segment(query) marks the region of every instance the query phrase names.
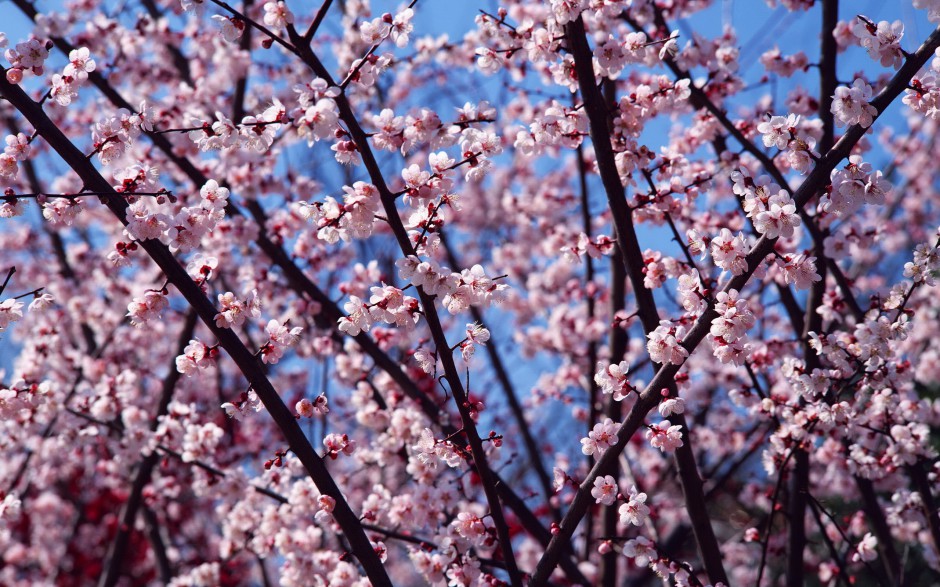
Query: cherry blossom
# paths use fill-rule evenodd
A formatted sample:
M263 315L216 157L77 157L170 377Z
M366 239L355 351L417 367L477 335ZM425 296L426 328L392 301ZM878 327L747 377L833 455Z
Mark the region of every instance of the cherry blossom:
M794 135L794 129L799 125L799 116L792 114L786 117L780 116L774 116L758 125L757 130L763 134L763 144L767 147L774 146L779 149L785 149Z
M613 505L617 497L618 491L616 481L613 476L608 475L603 477L597 477L594 482L594 486L591 492L592 496L596 499L596 502L605 505Z
M160 317L169 304L165 293L155 290L148 290L140 297L134 299L127 307L127 315L135 326L142 327L146 322Z
M0 38L6 61L0 84L6 128L0 160L0 430L6 458L0 464L0 584L339 585L540 585L641 584L652 578L682 586L865 583L873 569L887 585L940 570L936 440L940 355L936 341L940 151L940 4L917 0L911 12L885 3L874 22L847 3L794 0L748 3L748 19L723 19L712 3L603 0L505 0L481 7L446 2L446 20L424 3L266 1L241 5L193 0L112 6L86 0L59 11L23 0L15 26ZM772 41L755 48L741 24L774 22ZM724 504L745 504L728 516L714 515Z
M0 330L7 329L11 323L18 321L23 317L22 309L24 304L14 299L9 298L0 302Z
M642 526L647 519L650 513L650 508L645 503L648 497L646 493L638 492L636 486L632 486L626 502L620 505L618 510L621 524L631 524L635 526Z
M581 438L581 452L587 455L600 455L616 442L616 432L621 424L613 422L610 418L606 418L604 421L594 425L593 428L586 438Z
M294 17L292 12L287 8L286 3L282 0L275 1L269 1L264 4L264 23L269 26L276 28L282 28L294 22Z
M228 292L218 295L218 300L220 311L215 317L215 323L218 328L229 328L238 327L244 324L245 320L250 317L255 318L261 315L260 301L257 296L257 292L253 289L244 300L238 299L234 293Z
M684 445L682 437L682 427L678 425L671 425L667 422L661 422L650 426L646 434L649 441L654 448L658 448L664 452L671 452Z
M869 562L876 560L877 556L876 548L878 543L877 538L870 533L866 533L865 537L859 542L852 556L852 560L858 562L860 561Z
M267 342L262 346L260 351L263 362L268 363L275 364L283 357L285 349L295 344L303 330L303 327L295 327L291 328L286 325L272 319L268 323L265 330L269 338Z
M724 270L731 272L732 275L739 275L748 269L746 258L747 249L745 240L742 234L734 235L728 228L723 228L718 236L712 239L711 244L711 254L717 266Z
M65 68L63 74L64 76L73 78L79 82L84 82L87 78L89 73L95 71L96 67L95 61L90 58L90 50L86 47L82 47L69 52L69 63Z
M903 61L904 54L900 46L900 40L903 36L903 25L901 21L890 22L882 21L876 24L865 17L860 15L852 29L853 34L858 37L860 45L867 49L869 56L879 62L882 66L898 68Z
M832 102L831 111L835 115L837 124L841 126L850 125L859 125L866 128L872 125L873 118L879 113L869 102L872 97L872 87L860 78L856 78L851 87L841 86L837 88Z
M295 412L301 417L306 418L310 418L316 415L324 415L329 413L328 400L324 395L320 395L312 401L306 398L299 400L295 406Z
M769 238L791 237L795 228L801 224L801 220L796 212L796 205L785 191L781 191L771 197L765 210L758 212L754 219L754 224L757 231Z
M626 377L626 375L629 370L629 365L626 361L622 361L618 364L610 365L598 364L598 369L594 376L594 380L605 394L612 394L614 400L619 401L627 397L633 389Z
M622 551L625 556L636 560L636 564L641 567L646 566L647 562L655 560L658 556L652 541L641 535L634 539L630 539L625 543Z
M355 441L349 439L346 434L340 434L332 433L324 437L323 443L327 450L327 455L334 460L340 453L348 456L354 453L356 446Z
M215 359L218 354L216 350L206 345L197 339L190 341L184 350L184 354L180 355L176 357L176 370L187 376L192 376L200 370L205 369L215 364Z
M689 355L688 351L680 344L681 332L673 323L664 319L655 330L648 335L647 349L653 362L681 365Z

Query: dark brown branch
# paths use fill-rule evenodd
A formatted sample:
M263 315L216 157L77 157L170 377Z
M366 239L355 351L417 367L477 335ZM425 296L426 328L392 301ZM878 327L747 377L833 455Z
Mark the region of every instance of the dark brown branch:
M637 302L637 312L646 333L651 332L660 324L653 293L643 285L645 278L642 252L636 234L631 211L627 204L624 188L617 171L614 152L611 144L606 101L595 81L593 70L592 52L588 44L583 22L580 18L566 25L566 36L569 41L569 49L575 59L575 69L584 106L590 125L590 133L601 178L613 219L617 245L623 257L623 263L632 284Z
M324 0L313 21L303 37L304 41L309 45L320 26L325 18L328 11L332 3L332 0Z
M821 516L820 511L815 500L810 500L810 508L819 529L820 533L830 552L830 556L836 563L839 568L838 581L846 587L850 585L847 571L843 557L839 554L838 550L833 542L829 537L823 520Z
M923 512L927 521L929 531L931 538L934 543L934 548L940 551L940 516L940 512L931 487L931 483L924 467L930 465L929 461L919 461L907 467L907 471L917 490L920 495L923 506Z
M243 119L246 113L244 107L244 103L247 92L249 71L246 70L245 75L239 77L236 83L233 98L232 120L236 125ZM252 28L246 26L239 40L239 49L246 52L250 52L252 36ZM243 5L243 10L246 14L250 9L253 2L252 0L244 0Z
M803 556L806 543L805 514L809 481L809 455L805 449L799 447L794 449L794 468L790 476L789 493L787 505L788 535L786 583L789 587L803 586L805 565Z
M2 284L0 284L0 294L2 294L5 290L13 276L16 272L16 267L14 266L9 269L7 274Z
M623 262L619 249L615 249L610 261L611 277L609 314L611 325L609 336L611 364L624 360L628 347L628 330L613 320L625 308L626 298L626 276ZM617 585L618 552L612 551L601 556L601 584L605 587L613 587ZM618 503L602 508L602 516L601 535L606 537L617 535ZM620 421L622 417L622 404L611 396L607 402L606 415L614 421ZM614 463L611 473L615 479L619 478L619 463ZM595 546L588 541L590 547ZM597 367L592 365L592 369Z
M578 145L576 152L582 228L588 239L592 239L592 219L587 181L587 163L585 159L583 142ZM588 406L587 434L599 419L599 407L598 386L594 379L594 374L598 361L598 344L592 340L588 346L587 374L588 386L587 392ZM594 534L594 516L588 516L586 522L584 550L584 558L588 559L594 546L591 539ZM590 285L595 278L594 259L588 254L585 258L585 272L584 277L586 286ZM589 319L593 318L595 314L595 296L589 294L586 298L586 312ZM586 457L588 469L595 465L595 458L593 454ZM603 567L601 573L603 583L605 574ZM618 279L614 278L611 283L616 284ZM609 557L605 556L601 558L602 562ZM619 266L622 272L622 261ZM617 297L613 292L611 297ZM626 279L622 276L621 281Z
M144 504L142 511L146 524L148 539L155 558L155 562L160 579L163 584L169 584L174 575L171 561L169 559L163 537L160 531L159 521L156 514L151 508Z
M786 579L788 587L801 587L804 582L804 550L806 546L805 512L809 490L809 455L803 447L796 447L794 458L794 469L790 479L788 502L788 533ZM835 90L837 49L833 32L838 23L838 0L823 0L821 36L820 89L820 115L824 129L820 148L822 152L828 151L834 143L834 118L829 108ZM826 257L823 242L825 235L819 234L813 217L805 216L806 227L813 232L814 254L820 262L819 272L821 279L813 283L810 289L804 317L804 328L801 333L807 374L822 367L819 356L809 344L809 332L820 332L823 320L817 310L822 304L826 288L827 266L824 261ZM849 288L842 293L849 301L850 307L857 307L857 303ZM804 406L805 400L801 397L799 403ZM836 273L841 273L836 266Z

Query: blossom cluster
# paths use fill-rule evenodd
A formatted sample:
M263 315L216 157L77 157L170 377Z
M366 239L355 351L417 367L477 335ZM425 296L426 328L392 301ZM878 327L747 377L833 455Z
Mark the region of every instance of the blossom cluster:
M139 19L87 0L60 11L25 12L34 25L9 50L0 86L8 128L0 161L0 244L8 277L0 286L0 504L0 584L105 583L219 585L235 582L305 585L425 584L454 585L642 583L652 578L681 586L865 583L872 568L888 583L940 570L937 504L940 357L936 329L940 264L940 140L940 35L910 39L925 19L940 21L940 2L913 0L919 10L875 22L841 4L842 22L828 9L809 25L822 47L800 45L782 11L809 11L813 0L769 0L747 8L775 23L779 46L750 47L740 29L715 23L708 2L629 2L622 0L505 0L481 10L445 3L464 30L438 27L420 1L389 10L370 0L306 6L292 1L147 3Z

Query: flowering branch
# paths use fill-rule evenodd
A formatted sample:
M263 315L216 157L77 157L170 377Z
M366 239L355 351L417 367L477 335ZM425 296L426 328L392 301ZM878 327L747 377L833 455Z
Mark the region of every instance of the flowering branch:
M445 376L451 388L473 454L474 464L480 474L485 494L499 539L499 544L506 562L511 584L522 586L521 575L516 564L508 528L497 495L497 485L492 471L488 465L481 439L469 411L469 405L452 355L448 353L439 353L445 372ZM416 254L395 206L395 196L388 188L367 139L345 95L341 93L336 99L340 114L358 148L371 180L379 192L386 216L402 251L407 256ZM434 305L434 298L419 288L420 300L437 349L445 349L449 346ZM300 57L316 74L331 86L335 85L330 74L310 49L301 47Z
M617 442L606 451L582 483L569 509L533 575L533 581L546 581L556 563L564 542L569 540L593 499L590 495L594 480L612 465L643 421L646 414L659 403L659 390L673 382L680 366L668 364L659 368L651 381L644 390L618 431ZM841 160L845 159L867 130L864 126L856 125L849 128L840 140L823 157L796 191L793 198L800 209L828 183L830 173ZM909 81L940 46L940 28L937 28L905 63L871 103L880 115L891 102L901 94ZM723 291L742 290L756 269L773 249L777 239L762 236L746 255L747 270L729 280ZM682 347L691 354L705 337L717 313L711 303L688 332L682 342Z
M660 319L652 293L645 285L643 257L633 223L632 213L626 203L610 140L605 101L594 81L592 54L587 40L583 21L580 17L566 25L566 33L573 56L582 98L590 123L590 131L601 176L616 229L616 242L637 301L637 311L647 336L658 328ZM675 454L688 510L706 569L713 582L721 581L727 583L727 576L724 571L719 548L704 507L701 480L698 474L686 425L683 429L685 439ZM670 379L664 387L672 396L676 395L675 381ZM542 563L550 555L547 550L536 571L535 580L540 580L539 572L546 569ZM613 462L601 471L605 474L614 467ZM592 472L600 466L599 461Z
M131 486L130 493L122 508L119 525L104 561L104 567L100 582L101 587L112 587L116 585L125 562L130 542L130 534L135 525L137 514L143 503L143 490L150 481L152 473L159 459L157 452L152 452L141 460ZM189 311L177 341L176 354L163 382L155 414L150 423L151 432L156 430L161 417L166 415L177 383L182 375L176 368L175 359L177 355L182 355L194 332L198 318L194 311Z
M541 484L546 501L550 503L554 492L551 479L542 461L539 448L532 434L532 428L526 419L522 407L495 342L491 339L485 347L488 357L515 419L529 455L529 460L534 469ZM440 234L442 246L452 267L457 268L462 266L445 236L442 230ZM485 327L482 310L475 306L471 306L470 310L473 321ZM560 518L556 510L555 517Z
M328 495L336 501L334 516L349 540L353 550L372 582L377 585L392 585L360 524L320 458L313 449L296 421L271 384L260 365L231 329L218 328L215 324L217 311L172 255L165 245L149 239L141 245L196 311L249 381L281 430L291 447L323 494ZM23 114L44 139L82 179L85 185L102 192L112 191L111 187L84 156L51 121L36 103L31 100L22 89L3 78L0 82L0 93ZM109 197L105 203L119 220L126 222L126 202Z

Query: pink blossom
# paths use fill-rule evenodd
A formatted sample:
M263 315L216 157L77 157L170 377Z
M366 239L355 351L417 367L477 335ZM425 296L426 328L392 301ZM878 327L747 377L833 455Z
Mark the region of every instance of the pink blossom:
M780 116L773 116L767 121L760 123L757 128L758 132L763 133L763 146L770 147L774 146L779 149L785 149L795 134L795 130L799 123L799 115L790 115L786 117Z
M285 350L289 347L294 345L299 338L303 328L299 327L290 328L285 324L281 324L279 321L271 319L268 323L265 330L269 338L268 342L263 345L260 352L261 356L263 362L273 364L278 362L283 356Z
M821 276L818 274L816 266L816 257L801 254L799 255L787 255L777 261L783 268L785 282L789 284L794 284L797 289L807 289L814 283L821 280Z
M169 305L166 295L160 291L154 290L147 290L142 297L136 298L127 306L128 311L127 316L131 319L131 323L137 327L141 327L150 320L160 317L164 311Z
M192 376L200 370L206 369L214 365L217 352L197 339L192 339L184 350L184 354L176 357L176 365L177 371L187 376Z
M606 365L600 362L597 366L597 372L593 378L604 394L612 394L614 400L620 401L627 397L632 389L626 375L629 369L629 365L626 361L622 361L618 364Z
M354 440L349 439L347 434L332 433L325 436L323 440L323 444L326 448L328 458L335 459L341 453L347 456L352 455L356 448L357 444Z
M24 304L14 299L7 298L0 303L0 330L4 330L8 328L10 324L19 320L23 317L22 308Z
M459 535L476 545L480 545L486 536L487 530L483 520L474 514L467 512L460 512L452 524Z
M876 109L868 103L872 97L872 88L862 78L857 78L851 87L841 86L837 88L832 102L831 111L835 115L838 126L859 125L866 128L871 126L874 118L878 113Z
M96 67L95 61L90 58L90 50L86 47L80 47L69 52L69 63L65 68L63 72L64 76L73 78L80 83L87 79L89 73L95 71Z
M878 556L877 548L878 542L875 536L867 532L863 539L858 544L852 558L853 562L870 562L876 560Z
M637 538L628 540L624 545L623 552L624 556L631 558L636 559L636 564L641 567L646 566L647 562L656 559L658 555L655 549L654 543L644 536L638 536Z
M608 475L603 477L599 476L594 481L594 486L591 492L597 503L605 505L613 505L616 500L618 492L617 483L613 476Z
M664 452L672 452L677 448L684 445L682 437L682 427L678 425L671 425L667 422L660 422L649 426L646 436L654 448L658 448Z
M688 351L682 346L679 340L679 331L673 323L667 320L663 320L655 330L648 335L647 347L651 360L658 363L668 363L681 365L689 355Z
M263 20L266 25L278 29L286 27L287 24L292 24L294 21L293 13L287 8L286 3L282 0L272 1L265 2L264 7L265 14Z
M636 487L632 486L626 502L620 505L618 512L620 517L620 522L624 525L631 524L635 526L642 526L645 522L649 515L650 509L646 504L647 494L638 492Z
M776 196L772 197L766 210L758 213L754 220L755 229L768 238L792 237L795 228L801 224L801 220L796 211L796 207L792 200L786 192L782 191Z
M869 56L879 62L882 66L899 68L903 61L904 55L900 45L900 40L903 36L904 25L899 20L892 23L881 21L876 25L865 17L858 16L852 30L853 34L858 37L860 45L867 49Z
M582 453L586 455L600 455L617 442L616 435L621 424L612 421L609 417L602 422L595 424L593 428L586 438L581 438L582 449Z
M747 252L746 244L742 234L733 235L730 230L723 228L718 236L711 240L711 255L717 266L724 270L730 271L732 275L738 275L744 272L747 268L746 256Z

